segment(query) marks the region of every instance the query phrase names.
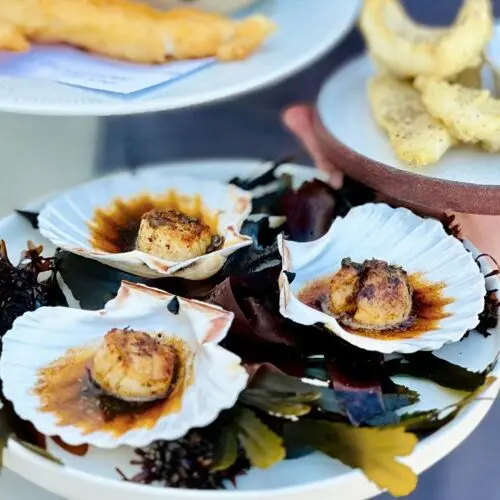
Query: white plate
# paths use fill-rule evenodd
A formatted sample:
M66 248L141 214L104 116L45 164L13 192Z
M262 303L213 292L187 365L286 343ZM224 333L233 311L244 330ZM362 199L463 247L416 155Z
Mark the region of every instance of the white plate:
M70 456L56 448L50 450L65 459L66 466L61 467L35 455L14 442L10 442L4 456L6 466L39 486L72 500L92 500L104 498L108 500L188 499L197 500L259 500L265 499L294 500L331 500L336 494L343 500L359 500L371 498L381 492L360 472L351 469L318 453L297 460L281 462L269 470L253 470L238 482L239 490L204 492L155 488L123 482L118 477L114 469L116 465L123 466L125 473L132 472L127 465L127 454L117 455L117 451L94 450L84 459ZM484 399L473 403L450 424L419 444L415 452L405 461L419 474L445 456L469 435L487 413L493 401ZM439 351L440 356L476 371L484 368L500 349L500 328L486 339L478 335L472 335L463 342L451 345ZM194 175L201 178L228 180L236 175L241 176L261 168L260 164L251 160L212 160L199 162L173 164L169 167L172 174ZM23 249L26 240L43 241L39 234L17 215L11 215L0 222L0 237L6 238L12 258ZM400 381L419 391L423 401L416 406L415 410L443 407L457 400L457 393L439 387L429 382L400 378ZM306 180L315 173L309 168L294 166L288 167L299 180ZM484 394L485 398L495 398L500 386L497 382ZM489 279L489 287L500 286L498 279ZM48 253L53 250L49 243L44 241ZM42 204L38 203L29 208L38 210ZM496 369L496 375L500 377L500 369Z
M318 99L315 127L326 153L335 165L355 178L391 199L399 200L411 206L442 212L449 210L457 212L490 215L500 215L500 154L491 154L474 147L460 146L450 149L437 164L414 168L397 159L386 135L377 124L373 116L367 93L367 81L375 72L374 65L367 55L362 55L350 61L329 77L322 88ZM492 87L492 72L485 68L485 83Z
M492 154L464 146L450 149L439 162L429 166L413 168L398 160L385 133L379 128L373 117L367 93L367 81L375 73L374 66L366 54L351 61L330 77L322 88L318 101L318 110L321 120L331 135L344 145L366 157L396 169L431 178L458 182L493 186L500 185L500 154Z
M263 0L253 10L266 14L276 22L279 29L264 47L246 61L223 64L214 64L171 84L152 90L137 98L125 98L55 83L25 78L10 78L0 77L0 110L19 113L54 115L116 115L171 110L210 102L237 95L271 85L306 67L324 54L344 36L355 21L361 0Z
M0 478L0 497L3 500L14 500L18 499L27 500L62 500L61 497L57 497L49 492L43 490L27 481L9 470L4 470Z

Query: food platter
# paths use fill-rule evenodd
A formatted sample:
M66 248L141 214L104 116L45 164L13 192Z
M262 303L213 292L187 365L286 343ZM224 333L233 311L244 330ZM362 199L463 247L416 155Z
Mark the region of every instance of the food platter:
M306 67L331 49L347 32L354 22L360 5L360 1L318 0L312 5L302 0L263 0L249 9L248 14L259 12L268 17L280 27L264 47L251 57L244 61L212 64L186 76L180 80L131 95L119 95L50 82L42 79L0 76L0 110L19 113L50 115L87 115L94 116L127 114L162 111L182 108L220 100L253 91L277 82ZM300 32L302 37L295 36Z
M246 476L238 478L238 490L214 491L179 490L153 487L121 481L114 467L119 467L126 474L133 473L128 463L131 454L120 448L113 450L94 449L82 458L66 452L49 440L48 451L64 461L64 466L52 462L29 450L17 441L11 440L4 454L5 466L39 486L71 500L84 500L103 497L112 499L155 498L235 498L256 499L264 495L268 498L304 499L313 494L320 499L330 498L333 493L342 491L343 498L355 500L371 498L381 491L359 471L355 471L317 452L294 460L285 460L265 470L252 469ZM402 461L419 474L447 454L469 435L486 414L499 388L498 380L484 392L482 400L470 403L449 423L417 445L413 453ZM253 178L264 170L260 162L249 160L212 160L203 162L175 164L148 169L149 174L159 178L163 176L190 175L209 180L227 181L235 176ZM474 332L461 342L450 344L439 350L439 357L467 367L471 371L479 371L493 361L500 348L500 331L497 326L487 338ZM1 236L6 239L10 255L14 256L24 248L27 238L44 244L46 251L50 253L54 248L29 223L17 214L12 214L0 223ZM400 376L396 380L420 392L421 400L411 409L422 410L445 407L461 399L460 393L441 388L432 382ZM280 172L292 175L294 187L298 188L304 182L311 179L316 173L309 168L286 164L280 167ZM497 278L487 278L487 289L499 287ZM34 211L40 210L47 200L28 207ZM122 174L110 177L117 183ZM490 374L499 376L498 366ZM483 272L488 273L489 267L484 263ZM478 251L470 247L476 256Z
M498 153L491 153L477 146L460 144L452 146L439 160L423 165L413 165L401 159L393 149L386 133L377 123L370 98L370 91L374 99L375 75L384 75L371 55L366 54L350 61L332 75L324 84L317 103L316 128L330 158L352 176L391 198L404 201L417 207L440 210L454 210L458 212L495 215L500 214L500 172L498 168ZM486 64L482 70L482 88L490 90L495 95L493 76L490 65ZM497 24L494 30L488 54L497 49L500 32ZM407 92L414 92L410 84L402 83L392 85L408 85ZM400 138L411 129L400 129ZM395 142L398 130L394 129ZM425 148L421 145L420 152Z
M368 56L360 56L342 68L327 81L319 97L316 118L316 128L332 160L352 176L373 187L385 195L423 207L469 213L496 215L500 214L500 174L497 156L484 152L463 148L450 151L438 164L416 170L397 160L384 134L377 126L372 117L366 91L366 80L373 74L374 68Z

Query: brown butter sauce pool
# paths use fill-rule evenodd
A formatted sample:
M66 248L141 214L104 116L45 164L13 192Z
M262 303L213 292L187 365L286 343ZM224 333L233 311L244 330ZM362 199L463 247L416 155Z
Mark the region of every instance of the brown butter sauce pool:
M445 310L446 306L452 303L454 299L444 296L443 292L446 285L442 283L432 283L426 280L421 273L415 273L407 276L413 291L412 299L413 303L412 313L414 320L410 325L403 328L378 331L354 329L341 325L345 330L354 334L374 338L388 340L414 338L428 332L437 330L442 319L451 316ZM330 283L334 274L312 281L303 287L298 294L298 299L303 303L317 310L323 311L322 306L329 293Z
M186 389L186 385L192 382L192 376L187 373L187 353L182 349L177 349L179 354L179 372L173 390L167 398L135 407L131 406L131 410L118 413L110 419L100 404L103 393L93 385L88 376L88 370L96 350L96 346L71 350L65 355L47 367L40 370L38 383L35 388L35 392L40 398L41 403L40 411L53 414L56 418L58 426L74 426L79 428L84 435L99 431L107 432L119 437L131 430L140 428L147 429L153 428L161 418L167 415L179 412L181 408L182 397Z
M163 211L176 210L188 216L197 218L209 226L213 236L217 235L218 229L219 213L212 214L204 204L200 195L192 197L180 195L172 189L162 196L152 196L148 194L143 194L125 201L120 198L115 198L108 207L95 210L92 220L88 225L91 245L94 249L110 253L117 253L135 250L135 243L142 216L153 209L158 209Z

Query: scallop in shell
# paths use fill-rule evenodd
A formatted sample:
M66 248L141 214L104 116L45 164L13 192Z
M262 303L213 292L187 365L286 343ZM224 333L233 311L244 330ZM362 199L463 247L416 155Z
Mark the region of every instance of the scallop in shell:
M327 233L320 239L305 243L287 241L280 234L278 243L283 260L280 282L280 310L283 316L303 325L321 324L348 342L363 349L385 353L409 353L421 350L436 350L448 343L458 341L478 324L478 317L484 308L485 286L484 278L473 258L460 241L446 233L441 223L433 219L419 217L403 207L395 209L383 204L367 204L353 209L343 218L337 218Z
M103 448L114 448L121 445L144 446L158 439L172 440L181 437L190 429L203 427L213 422L223 409L231 408L246 385L248 376L238 357L217 344L227 335L234 314L215 306L196 301L179 298L165 292L142 285L123 282L117 296L100 311L87 311L65 308L42 308L18 318L4 338L0 369L4 394L13 404L17 414L34 425L44 435L57 435L69 445L89 444Z
M252 239L239 233L244 221L251 211L251 195L235 186L219 182L169 175L168 169L151 168L135 173L122 173L93 181L60 196L48 203L39 216L39 226L41 233L58 247L141 277L154 278L173 276L196 280L208 278L220 270L229 255L250 244Z

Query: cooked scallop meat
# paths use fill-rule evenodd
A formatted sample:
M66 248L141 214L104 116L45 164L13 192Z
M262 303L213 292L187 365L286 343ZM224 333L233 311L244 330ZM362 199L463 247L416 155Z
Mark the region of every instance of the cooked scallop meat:
M337 272L331 284L330 295L330 310L336 315L354 315L357 308L357 295L359 291L363 269L363 266L352 262L350 259L344 259L341 269Z
M395 328L405 323L411 317L412 303L412 292L405 272L400 268L378 260L372 260L366 261L362 264L353 263L350 259L345 259L340 270L336 273L331 282L329 302L329 309L338 319L341 323L354 328L372 330L385 330Z
M112 329L105 337L103 342L99 347L94 357L90 372L93 380L107 394L126 401L150 401L166 397L170 391L175 381L175 376L178 363L178 354L174 347L144 332L132 330Z
M162 211L156 209L147 213L142 217L136 244L136 249L160 258L177 262L201 256L207 254L217 239L212 233L210 227L198 219L174 210Z

